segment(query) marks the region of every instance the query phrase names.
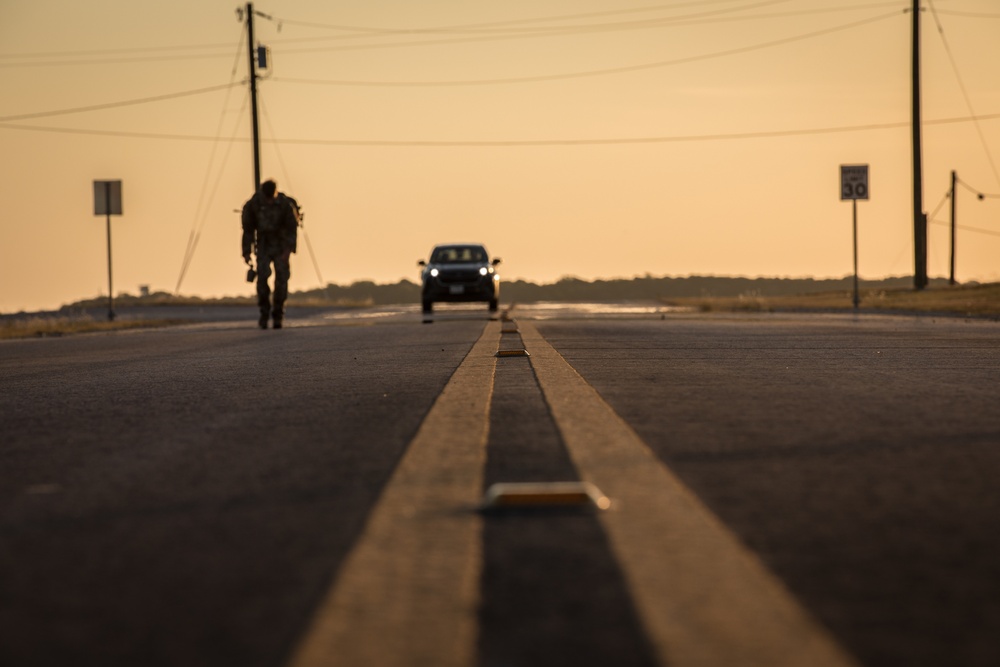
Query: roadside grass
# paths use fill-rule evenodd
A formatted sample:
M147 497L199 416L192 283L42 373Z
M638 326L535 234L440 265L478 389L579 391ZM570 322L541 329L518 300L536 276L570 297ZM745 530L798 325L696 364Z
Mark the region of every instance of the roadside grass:
M255 307L257 302L256 296L245 296L210 298L177 296L166 293L158 293L147 296L119 295L115 297L115 305L119 307L140 306L147 307L151 306L167 308L178 306L209 307ZM292 307L317 308L337 307L342 308L363 308L375 305L372 299L329 298L312 293L293 293L289 294L285 306ZM70 305L74 308L103 308L107 302L106 297L78 301Z
M56 337L74 334L163 327L191 323L189 319L165 317L143 318L122 318L111 321L96 318L81 311L71 314L46 314L28 313L0 318L0 340L39 337ZM170 307L181 306L210 307L237 307L256 306L256 297L227 297L215 299L205 299L197 297L176 297L169 295L157 294L146 297L137 297L126 295L116 297L116 306L123 308L130 306L147 306L162 307L164 314L169 314ZM366 308L372 305L371 300L328 299L312 296L289 295L287 306L306 308ZM103 298L75 302L71 307L75 311L87 308L101 308L107 303Z
M46 316L28 315L23 317L13 317L0 322L0 340L37 337L55 337L73 334L170 326L185 323L185 320L173 319L137 319L106 321L100 321L86 315L62 316Z
M910 289L890 290L859 290L859 310L863 312L909 313L991 318L1000 318L1000 282L982 285L933 287L918 291ZM736 297L691 297L662 299L663 304L692 308L700 312L840 312L854 310L852 290L789 296L762 296L758 294L749 294Z

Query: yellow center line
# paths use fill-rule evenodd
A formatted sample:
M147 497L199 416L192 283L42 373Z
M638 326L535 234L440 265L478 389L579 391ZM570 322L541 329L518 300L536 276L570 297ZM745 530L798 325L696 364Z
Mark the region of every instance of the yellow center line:
M857 664L792 596L780 581L696 498L598 394L528 322L522 322L521 335L546 400L582 480L593 483L614 502L612 510L598 514L646 631L662 664L674 667L714 667L722 665L773 667L839 667Z
M482 518L473 510L481 497L490 407L501 323L488 322L483 333L433 405L371 513L365 527L288 664L292 667L313 667L333 665L384 667L422 665L438 667L464 667L475 664L482 540Z

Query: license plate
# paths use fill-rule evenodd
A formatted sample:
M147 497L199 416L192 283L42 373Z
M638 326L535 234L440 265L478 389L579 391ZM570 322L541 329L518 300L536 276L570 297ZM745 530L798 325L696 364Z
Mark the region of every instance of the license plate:
M464 294L464 285L450 285L449 290L450 294L455 295Z

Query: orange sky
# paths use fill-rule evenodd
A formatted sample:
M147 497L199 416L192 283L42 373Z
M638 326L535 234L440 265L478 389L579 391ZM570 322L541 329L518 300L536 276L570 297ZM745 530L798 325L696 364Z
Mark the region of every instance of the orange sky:
M910 2L713 0L641 3L621 0L345 0L337 3L277 0L257 3L256 37L271 48L272 66L260 83L263 173L304 205L306 238L293 262L292 290L333 282L417 280L416 262L438 241L478 241L502 258L501 275L549 283L567 275L590 279L648 275L845 276L852 271L851 205L839 200L839 165L868 163L871 171L871 200L858 204L860 274L872 278L913 273L910 127ZM0 312L47 308L107 292L105 220L93 215L93 180L122 179L125 215L112 219L114 292L176 289L192 235L198 234L179 292L203 296L251 294L239 251L238 210L252 189L246 53L234 2L179 0L165 5L121 0L3 0L0 4L0 172L8 195L2 230L12 251L0 265ZM946 277L948 270L948 190L951 169L974 191L1000 194L1000 8L994 0L937 0L923 12L924 209L930 212L928 273ZM958 280L1000 281L1000 198L979 199L963 186L958 195Z

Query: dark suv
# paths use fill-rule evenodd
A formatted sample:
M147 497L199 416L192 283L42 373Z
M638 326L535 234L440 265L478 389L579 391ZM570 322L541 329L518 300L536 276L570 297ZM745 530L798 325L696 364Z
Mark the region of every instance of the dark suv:
M432 313L434 302L487 302L491 311L497 311L500 283L495 268L501 261L498 257L490 261L488 253L482 245L468 244L449 244L436 246L432 251L429 261L420 260L419 264L422 268L422 307L424 313Z

